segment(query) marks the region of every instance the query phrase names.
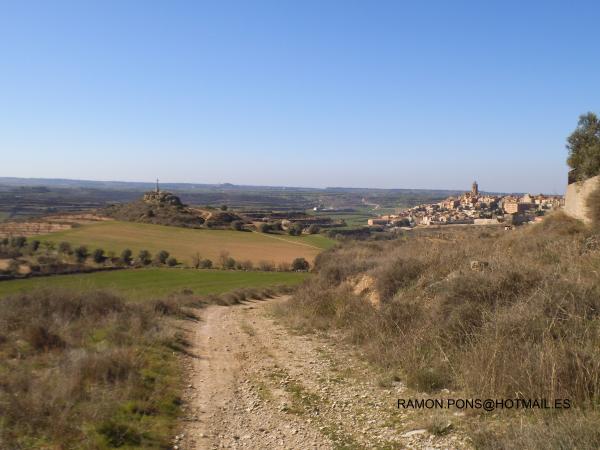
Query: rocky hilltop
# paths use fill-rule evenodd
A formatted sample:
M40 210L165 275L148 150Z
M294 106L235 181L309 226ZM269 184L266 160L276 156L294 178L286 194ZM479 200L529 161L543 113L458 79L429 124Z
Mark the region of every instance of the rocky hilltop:
M158 189L145 193L141 199L128 203L111 205L102 212L107 216L119 220L154 224L195 228L229 228L232 221L241 220L237 214L230 212L194 208L184 204L179 197L172 193L166 191L162 191Z
M164 225L185 227L192 228L199 228L204 224L205 220L203 217L182 203L179 197L169 192L162 191L158 190L145 193L142 199L129 203L113 205L105 209L104 213L108 216L118 220Z

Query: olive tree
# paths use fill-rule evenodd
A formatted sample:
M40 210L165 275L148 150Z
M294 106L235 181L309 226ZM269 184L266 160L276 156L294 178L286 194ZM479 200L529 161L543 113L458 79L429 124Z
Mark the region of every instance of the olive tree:
M577 128L567 139L567 148L569 152L567 163L575 171L575 177L578 181L586 179L600 174L600 121L596 114L590 112L580 116L578 122Z

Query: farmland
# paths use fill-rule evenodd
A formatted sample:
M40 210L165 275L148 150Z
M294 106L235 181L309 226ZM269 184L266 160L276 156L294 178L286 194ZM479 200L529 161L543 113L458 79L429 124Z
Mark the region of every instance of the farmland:
M118 253L127 247L136 253L140 250L145 249L153 253L165 249L182 262L189 264L193 256L198 254L202 257L217 261L221 253L225 251L237 260L250 260L255 263L262 261L271 261L275 263L290 262L295 258L304 257L311 262L319 252L332 245L332 241L322 236L301 236L297 237L268 235L258 233L223 230L201 230L126 222L110 221L108 222L85 225L67 230L39 236L39 240L49 240L55 242L67 241L74 245L86 245L89 249L101 248L108 252Z
M308 277L307 273L281 272L253 272L233 271L153 268L149 269L110 271L76 275L66 275L6 281L0 283L0 297L11 294L30 291L40 288L51 290L60 288L82 292L92 289L108 289L122 294L128 298L136 300L151 298L155 299L173 292L188 289L199 295L205 294L222 293L238 288L258 288L282 284L291 285L298 284Z

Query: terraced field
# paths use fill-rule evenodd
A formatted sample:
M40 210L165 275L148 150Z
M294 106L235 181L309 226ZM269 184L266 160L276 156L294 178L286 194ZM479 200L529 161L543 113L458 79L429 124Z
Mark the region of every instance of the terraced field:
M226 251L236 260L267 261L276 263L289 262L298 257L303 257L310 261L324 249L333 245L333 241L320 235L293 237L224 230L193 229L127 222L110 221L101 223L89 224L66 230L39 236L36 239L58 242L67 241L74 245L84 245L91 249L100 248L118 253L127 247L136 253L143 248L153 253L164 249L179 260L189 264L193 256L198 254L203 258L208 258L216 262L221 252Z

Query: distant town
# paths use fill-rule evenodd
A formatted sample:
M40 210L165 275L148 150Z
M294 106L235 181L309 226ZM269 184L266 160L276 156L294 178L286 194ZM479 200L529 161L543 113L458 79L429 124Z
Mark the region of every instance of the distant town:
M368 225L373 227L380 226L395 228L412 228L418 226L466 225L504 225L508 228L524 223L540 221L547 211L563 206L563 196L538 194L538 195L525 194L521 196L515 195L494 195L480 192L477 182L473 182L471 190L457 197L449 197L439 202L422 204L402 210L396 214L382 215L368 220Z

